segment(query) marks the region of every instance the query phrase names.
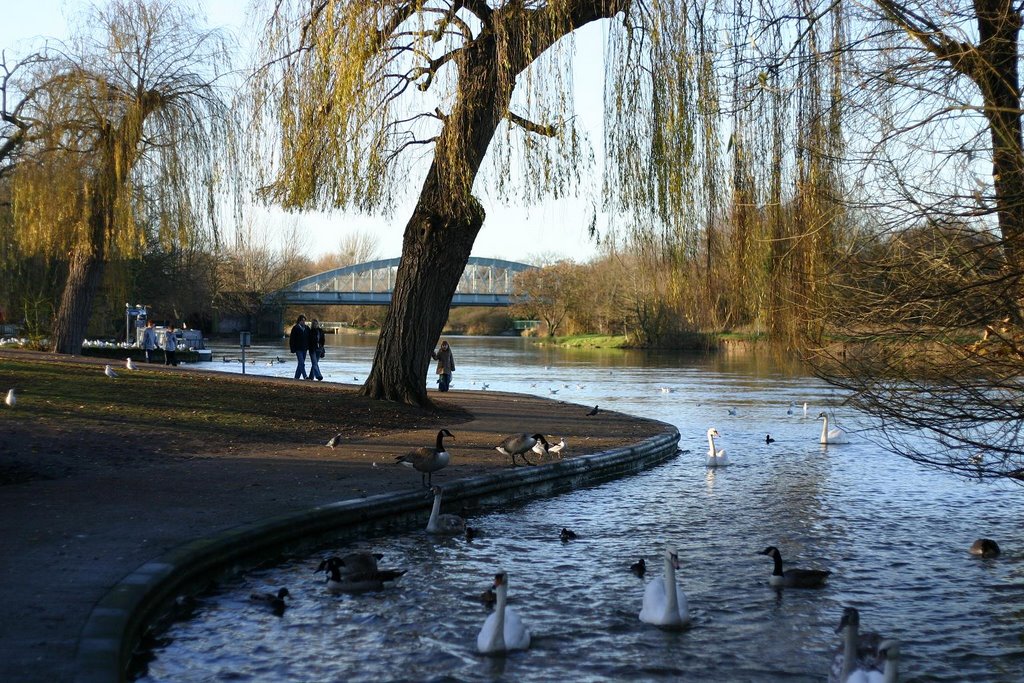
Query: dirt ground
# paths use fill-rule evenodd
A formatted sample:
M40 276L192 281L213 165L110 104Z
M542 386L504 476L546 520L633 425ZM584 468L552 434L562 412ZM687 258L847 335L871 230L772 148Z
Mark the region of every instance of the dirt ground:
M78 635L95 602L135 568L184 543L261 519L331 502L420 486L420 474L395 463L395 457L419 446L433 445L438 429L448 428L456 437L447 443L453 462L433 476L436 483L488 473L511 465L494 447L508 433L541 432L567 441L564 457L576 457L636 443L666 430L663 424L603 410L588 417L589 406L496 392L456 391L437 397L437 409L426 410L360 398L357 387L146 365L137 380L180 386L186 400L191 393L198 408L177 410L176 403L144 411L116 400L85 403L60 397L60 384L44 379L28 381L16 365L69 377L82 368L102 379L103 359L58 357L49 354L0 350L0 394L17 379L21 398L13 410L0 404L0 593L6 612L0 623L0 681L70 681ZM257 395L234 419L215 410L246 392ZM343 436L339 448L326 448L325 441L338 432ZM189 420L206 410L209 429Z

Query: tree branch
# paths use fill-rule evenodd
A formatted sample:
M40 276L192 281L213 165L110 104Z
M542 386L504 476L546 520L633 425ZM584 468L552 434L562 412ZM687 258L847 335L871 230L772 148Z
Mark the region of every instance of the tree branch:
M533 122L510 111L508 111L505 116L513 123L528 131L547 137L555 137L558 133L559 128L554 125L544 125Z

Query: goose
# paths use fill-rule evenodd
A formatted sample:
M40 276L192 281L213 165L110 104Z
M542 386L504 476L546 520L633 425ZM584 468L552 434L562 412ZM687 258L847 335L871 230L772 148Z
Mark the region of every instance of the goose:
M490 654L516 650L524 650L529 648L531 638L530 633L516 612L507 606L508 573L500 572L495 575L493 587L496 597L494 610L486 619L477 637L477 648L480 653Z
M449 464L450 457L443 444L443 438L448 437L454 439L453 434L445 428L437 432L435 447L421 447L395 458L396 462L413 468L421 473L421 480L424 487L430 487L433 472L443 468Z
M630 571L636 576L641 578L645 575L646 571L646 564L645 559L641 557L637 562L633 563L630 567Z
M427 533L436 534L463 534L466 530L466 525L464 519L455 514L441 514L440 509L443 491L441 487L436 485L431 487L431 491L434 495L433 505L427 525L426 529Z
M639 619L644 622L665 628L683 628L690 624L686 595L678 589L675 577L675 570L679 568L678 556L673 548L667 548L664 553L664 576L651 581L645 590L642 609L639 614Z
M249 596L251 601L260 603L269 607L275 616L282 616L287 605L284 598L289 596L290 594L287 588L281 588L275 593L253 593Z
M823 425L820 440L820 444L843 444L847 443L846 433L840 429L828 430L828 417L825 412L821 412L817 417L823 419Z
M5 398L5 403L7 406L12 408L16 406L17 400L15 389L11 388L8 391Z
M775 442L775 441L774 437L773 439L770 434L766 434L765 441L766 444L770 444Z
M725 449L716 449L714 438L720 436L716 428L713 427L708 429L707 433L709 444L709 449L706 464L709 467L714 467L725 466L729 464Z
M342 558L332 557L322 561L316 571L327 573L326 588L332 594L346 593L353 594L383 590L385 581L394 580L405 574L406 570L382 570L377 568L376 562L383 555L366 553L355 553Z
M822 587L831 572L827 570L816 570L793 568L784 571L781 554L778 548L774 546L769 546L758 554L771 556L774 561L774 567L769 579L769 585L775 587L815 588Z
M997 557L1001 551L995 540L984 538L980 538L973 543L969 550L970 554L979 555L984 558L990 558Z
M495 448L501 453L505 455L510 455L512 459L512 465L516 467L516 456L520 454L527 465L534 465L528 461L525 454L532 449L538 442L542 443L545 449L549 447L549 444L543 435L539 433L531 435L524 433L508 436Z
M586 416L594 416L598 414L599 410L599 406L595 405L587 414L586 412Z
M113 370L110 364L106 364L104 370L104 374L108 377L113 379L118 377L117 373Z
M835 633L843 633L843 643L836 648L829 674L829 683L850 683L864 681L895 681L894 677L890 679L882 678L887 674L883 668L888 662L883 662L880 656L880 649L885 642L878 633L859 633L859 613L856 608L846 607ZM888 673L895 677L895 659ZM890 641L889 650L891 655L892 650Z
M127 359L126 357L126 369L130 371L133 371L137 369L137 367L134 363L132 358L128 357Z
M570 529L563 527L559 534L561 542L566 542L577 539L578 535Z
M338 433L327 442L326 446L333 449L340 445L342 441L343 437L342 433Z

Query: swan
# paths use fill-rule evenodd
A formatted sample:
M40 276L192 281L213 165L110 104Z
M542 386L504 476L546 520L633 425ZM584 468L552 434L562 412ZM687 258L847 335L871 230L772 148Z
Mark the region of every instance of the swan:
M1001 551L995 540L984 538L980 538L973 543L969 550L970 554L979 555L985 558L990 558L997 557Z
M395 458L396 462L413 468L421 473L421 481L425 487L431 486L431 479L432 473L448 465L451 457L444 447L443 439L446 437L454 439L453 434L446 429L441 429L437 434L435 447L421 447Z
M529 648L531 635L516 612L507 606L508 573L500 572L495 575L493 587L496 596L494 610L486 619L477 637L477 645L478 651L485 654L498 653L515 650L524 650Z
M769 585L776 587L813 588L821 587L831 572L827 570L814 570L793 568L783 571L783 563L779 549L774 546L769 546L759 553L774 558L774 567L769 579Z
M510 455L512 459L512 465L516 467L516 456L521 455L525 464L531 465L535 464L527 460L526 453L532 450L538 442L543 444L543 448L547 449L550 445L542 434L538 433L531 435L524 433L507 436L499 445L494 448L504 455Z
M709 467L725 466L729 464L725 449L716 449L714 439L714 437L720 436L715 427L708 429L707 433L709 444L709 449L706 464Z
M821 412L817 417L823 419L823 425L820 440L820 444L844 444L848 442L845 432L839 428L828 430L828 417L825 412Z
M829 683L849 683L867 681L895 681L895 657L892 665L888 667L888 657L881 657L882 646L887 642L891 654L893 641L884 641L878 633L859 633L859 613L856 608L846 607L836 633L843 633L843 644L836 649L828 678ZM891 674L893 678L883 678Z
M808 410L808 406L807 402L803 402L803 415L806 419Z
M647 585L639 618L643 622L666 628L682 628L688 626L690 621L685 593L678 590L675 577L675 570L679 568L678 556L674 549L669 548L664 551L664 576L653 580Z
M12 408L15 407L17 400L15 389L11 388L7 393L5 399L5 403L7 406Z
M443 491L441 487L435 485L430 489L434 494L433 504L429 519L427 524L426 531L432 534L462 534L466 532L466 525L464 519L457 515L451 514L440 514L440 508Z

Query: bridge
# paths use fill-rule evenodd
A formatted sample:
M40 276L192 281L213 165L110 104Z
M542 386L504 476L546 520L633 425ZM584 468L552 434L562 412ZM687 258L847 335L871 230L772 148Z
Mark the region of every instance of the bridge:
M400 257L367 262L330 270L298 280L267 296L266 301L280 305L389 305ZM451 306L509 307L514 275L535 268L527 264L497 259L470 257L455 292Z

